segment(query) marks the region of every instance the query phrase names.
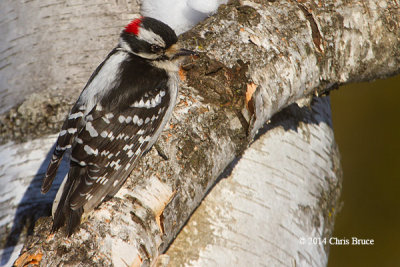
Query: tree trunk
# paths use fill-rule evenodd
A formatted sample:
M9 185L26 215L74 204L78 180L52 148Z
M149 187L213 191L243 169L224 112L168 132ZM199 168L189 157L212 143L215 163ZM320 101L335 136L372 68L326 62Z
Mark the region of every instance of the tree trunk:
M180 98L169 126L158 142L170 159L164 162L153 151L139 162L138 166L116 197L102 204L70 239L61 232L49 236L50 217L37 220L33 235L29 237L18 263L39 260L42 265L57 266L63 264L99 265L148 264L166 258L160 257L222 171L245 150L259 129L276 113L297 101L308 102L314 94L322 94L343 83L381 78L400 72L400 60L400 48L399 10L395 2L379 1L331 1L317 4L311 1L280 1L274 2L238 1L222 6L217 13L181 37L185 45L205 52L196 60L185 66L186 80L181 87ZM28 27L18 26L20 16L12 17L0 26L1 31L7 34L7 42L1 47L6 59L1 72L1 87L21 94L45 86L52 89L42 91L26 100L21 106L3 115L1 128L2 140L19 141L52 133L60 124L57 116L64 115L91 72L115 43L119 30L130 18L128 10L123 10L121 6L132 7L124 2L108 3L93 0L76 7L66 2L40 1L28 2L26 6L7 1L16 10L23 10L42 15L41 19L26 17ZM308 234L311 226L323 236L328 236L332 228L326 216L337 203L337 193L317 202L305 196L288 200L287 207L298 207L297 220L314 218L303 231ZM327 170L327 177L312 162L304 161L310 172L320 179L331 177L335 186L324 184L321 189L309 188L324 197L324 192L331 192L340 179L336 171ZM331 138L329 142L322 142L318 149L332 147L326 152L314 151L327 161L320 166L337 166L335 149L331 129L324 128L320 135ZM23 62L13 42L31 45L37 64ZM21 170L15 173L8 173L8 164L1 167L11 180L23 177L35 188L32 178L40 166L38 159L28 175L23 176ZM54 139L46 136L42 139L47 141L40 151L48 151ZM290 226L287 232L299 233L295 225L282 222L281 227ZM293 184L286 182L280 193L291 192ZM4 9L2 4L3 14L24 13ZM326 263L326 254L320 254L321 264ZM15 203L2 198L2 206ZM273 217L273 225L285 217ZM297 194L307 194L303 187L298 189ZM267 239L277 230L270 227ZM75 53L65 54L66 49L74 49ZM303 129L293 124L288 129ZM310 135L315 134L316 129L308 129ZM8 216L2 225L10 225ZM61 13L54 17L50 16L53 11ZM20 201L18 210L27 202ZM313 152L311 147L299 149ZM56 94L62 101L53 101ZM270 190L279 188L272 183ZM21 36L8 37L16 32ZM318 180L311 179L310 183L315 184ZM84 10L82 5L92 5ZM319 231L326 226L327 232ZM13 235L8 235L6 240L10 240ZM310 201L299 203L299 199Z

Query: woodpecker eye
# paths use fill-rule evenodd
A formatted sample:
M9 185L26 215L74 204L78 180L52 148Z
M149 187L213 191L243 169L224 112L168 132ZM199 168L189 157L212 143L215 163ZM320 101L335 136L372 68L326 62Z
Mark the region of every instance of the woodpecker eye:
M151 48L152 52L157 53L159 53L162 49L163 48L157 45L153 45L155 44L151 45Z

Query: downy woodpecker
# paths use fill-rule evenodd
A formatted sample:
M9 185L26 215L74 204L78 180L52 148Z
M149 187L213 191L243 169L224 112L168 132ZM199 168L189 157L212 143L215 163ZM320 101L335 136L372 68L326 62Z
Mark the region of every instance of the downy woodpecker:
M90 211L96 207L107 197L112 197L124 183L134 167L135 163L144 153L150 149L160 135L170 117L176 101L178 92L178 75L179 57L195 54L191 51L179 48L176 34L168 25L149 17L141 17L128 24L120 35L119 43L96 69L90 78L63 125L41 188L42 193L47 193L51 186L62 158L67 149L71 149L70 166L68 174L58 192L59 200L53 206L54 213L52 232L56 231L66 223L66 234L71 235L81 221L82 214Z

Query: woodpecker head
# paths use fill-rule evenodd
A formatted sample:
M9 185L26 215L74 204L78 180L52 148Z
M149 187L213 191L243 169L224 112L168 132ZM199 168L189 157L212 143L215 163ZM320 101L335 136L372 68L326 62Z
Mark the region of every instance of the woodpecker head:
M158 20L148 17L142 17L133 20L132 22L128 24L122 32L120 37L119 46L123 49L145 59L157 61L165 61L174 60L182 56L197 54L192 51L180 48L177 43L178 39L174 31L166 24Z

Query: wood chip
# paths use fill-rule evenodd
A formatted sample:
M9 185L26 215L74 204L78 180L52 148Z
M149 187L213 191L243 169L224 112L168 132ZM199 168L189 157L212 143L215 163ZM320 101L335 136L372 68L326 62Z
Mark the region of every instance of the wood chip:
M246 98L245 100L246 106L248 110L251 114L254 114L254 105L252 99L252 97L257 88L257 85L254 83L252 82L248 84L247 83Z
M179 70L179 76L181 81L186 81L186 71L181 68Z
M27 266L28 265L39 266L39 264L42 258L43 255L44 254L39 251L38 253L33 255L28 252L23 253L19 258L15 261L14 266L19 267Z

